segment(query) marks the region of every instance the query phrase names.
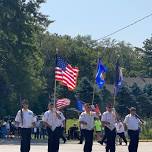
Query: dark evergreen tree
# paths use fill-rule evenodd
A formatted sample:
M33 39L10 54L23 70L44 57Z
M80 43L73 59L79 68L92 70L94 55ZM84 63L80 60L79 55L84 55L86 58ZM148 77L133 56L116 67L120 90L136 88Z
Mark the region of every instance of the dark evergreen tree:
M129 87L125 86L124 85L118 93L116 99L116 109L119 114L123 116L127 114L128 110L128 108L130 108L132 106L136 107L137 106L136 102L136 98L135 97L132 93Z

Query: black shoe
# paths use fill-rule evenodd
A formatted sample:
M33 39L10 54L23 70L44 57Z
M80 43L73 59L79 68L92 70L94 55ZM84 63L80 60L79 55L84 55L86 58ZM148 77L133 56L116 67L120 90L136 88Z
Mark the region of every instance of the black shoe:
M82 142L77 143L80 144L82 144Z
M64 140L64 143L66 143L66 140Z

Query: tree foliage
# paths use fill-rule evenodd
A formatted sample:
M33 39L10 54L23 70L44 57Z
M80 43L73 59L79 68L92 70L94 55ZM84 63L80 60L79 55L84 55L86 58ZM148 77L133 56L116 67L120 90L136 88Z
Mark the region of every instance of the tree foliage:
M43 68L43 55L40 51L36 44L36 35L43 30L45 30L45 27L50 23L46 16L42 15L39 11L40 5L44 0L38 0L36 1L32 0L28 1L24 0L1 0L0 5L0 46L0 73L3 83L1 83L3 91L10 90L7 94L3 94L3 96L0 101L3 106L4 100L7 104L6 105L10 105L11 101L15 104L19 102L19 96L25 97L36 101L35 97L39 95L41 89L43 88L45 81L41 76L41 72ZM13 107L9 107L10 112L15 111L10 109ZM7 109L6 110L8 113Z

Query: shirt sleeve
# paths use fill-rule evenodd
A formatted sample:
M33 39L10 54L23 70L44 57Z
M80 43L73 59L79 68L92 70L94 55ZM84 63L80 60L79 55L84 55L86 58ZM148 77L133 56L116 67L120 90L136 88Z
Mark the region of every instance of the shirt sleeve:
M85 117L83 113L81 113L81 115L79 117L79 121L85 121Z
M127 124L128 124L128 116L126 116L124 120L124 123Z
M45 112L42 119L45 123L46 122L48 121L48 114L49 113Z
M33 114L33 122L32 120L33 123L37 121L37 119Z
M22 112L18 111L16 116L15 119L16 122L21 122L21 113Z
M98 114L97 116L96 112L92 112L92 115L96 118L98 118Z
M107 121L106 116L106 114L104 112L101 118L101 121Z
M141 125L142 123L139 118L138 120L138 124Z
M61 111L60 117L61 115L61 120L64 121L65 119L65 118L62 112Z

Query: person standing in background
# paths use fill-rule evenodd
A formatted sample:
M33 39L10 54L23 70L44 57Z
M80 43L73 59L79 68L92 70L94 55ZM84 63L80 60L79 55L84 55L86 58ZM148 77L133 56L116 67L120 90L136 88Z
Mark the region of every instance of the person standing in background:
M97 142L99 142L100 144L101 138L102 128L102 124L100 119L99 118L95 118L95 126L96 138Z
M130 142L128 148L129 152L137 152L139 139L140 127L143 122L143 121L140 120L136 115L136 108L132 107L130 109L130 114L129 114L126 116L124 121L125 127L126 128L128 129L128 135L130 139Z
M34 133L34 137L35 139L39 139L40 137L40 122L38 117L36 116L35 115L36 123L35 121Z
M24 99L22 105L23 108L20 110L18 112L16 116L15 121L18 127L20 127L21 131L20 129L21 137L21 144L20 151L23 152L29 152L30 150L31 133L31 127L32 129L35 125L35 120L36 122L34 115L32 111L27 108L29 107L28 100ZM22 113L21 111L22 109Z
M123 140L127 146L127 141L125 135L124 125L120 119L119 121L117 121L115 125L116 127L117 134L119 137L119 144L122 145L122 138Z

